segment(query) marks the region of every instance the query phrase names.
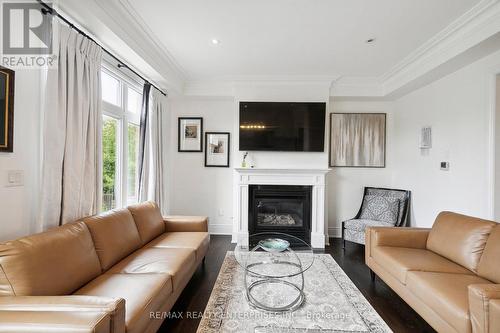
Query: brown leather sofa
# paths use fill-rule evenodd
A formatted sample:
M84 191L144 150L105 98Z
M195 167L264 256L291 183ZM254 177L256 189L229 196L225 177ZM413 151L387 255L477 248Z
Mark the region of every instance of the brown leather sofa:
M366 232L366 263L374 273L388 285L435 329L440 332L483 332L487 333L500 332L500 224L449 212L442 212L437 218L432 229L371 227Z
M39 234L0 244L0 332L109 332L113 333L134 332L156 332L165 317L165 312L169 311L199 265L203 261L209 245L206 217L188 217L174 216L163 218L156 204L152 202L146 202L77 221Z

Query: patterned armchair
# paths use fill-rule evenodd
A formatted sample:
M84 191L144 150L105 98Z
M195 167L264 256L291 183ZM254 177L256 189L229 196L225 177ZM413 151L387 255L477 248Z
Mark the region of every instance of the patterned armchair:
M369 187L365 187L362 204L356 216L352 219L342 222L342 232L343 246L345 249L345 242L349 241L360 244L365 244L365 229L369 226L377 226L398 227L405 226L409 212L409 207L411 195L410 191L394 189L379 188Z

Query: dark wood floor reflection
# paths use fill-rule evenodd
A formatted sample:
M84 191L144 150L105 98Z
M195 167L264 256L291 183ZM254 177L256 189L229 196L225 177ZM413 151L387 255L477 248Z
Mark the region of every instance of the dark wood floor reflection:
M343 269L350 278L394 332L406 332L410 333L423 332L435 332L432 328L412 309L383 282L377 279L374 285L371 281L368 269L364 263L364 247L356 244L347 244L345 252L342 248L340 239L330 239L331 245L326 248L324 252L330 254ZM199 316L203 313L224 258L226 252L233 249L229 236L220 236L212 235L211 242L205 265L197 270L170 313L170 319L166 319L164 323L158 332L163 333L187 333L196 332L200 320Z

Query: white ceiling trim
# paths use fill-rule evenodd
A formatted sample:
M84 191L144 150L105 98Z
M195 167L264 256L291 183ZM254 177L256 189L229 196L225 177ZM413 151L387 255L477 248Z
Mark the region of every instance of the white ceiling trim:
M495 35L500 33L500 0L483 0L436 35L387 72L378 78L364 78L342 77L335 84L332 90L332 96L343 98L372 98L395 99L458 69L473 61L494 51L492 47L484 47L482 51L474 50L469 56L466 51L471 50ZM454 63L453 59L462 58ZM500 44L496 47L500 49Z
M419 47L404 59L387 72L381 76L381 81L386 81L398 75L413 64L419 61L437 48L448 39L453 37L454 34L460 34L461 30L490 9L500 1L498 0L483 0L450 24L448 26L438 33L425 43Z
M188 76L185 70L175 59L166 48L159 40L159 39L133 7L128 0L118 0L120 4L127 12L129 16L142 31L143 35L162 52L165 58L170 64L180 75L184 80L187 80Z
M453 22L387 72L379 77L298 76L247 76L218 78L214 80L200 81L191 81L183 69L135 10L128 0L111 0L105 1L93 0L114 23L111 27L109 21L104 23L122 39L129 42L134 49L168 82L175 82L179 93L188 95L229 96L234 93L234 87L243 83L254 84L293 82L300 84L316 82L328 82L333 85L330 94L335 97L388 98L395 98L426 83L425 76L436 79L436 71L445 64L464 54L496 34L500 34L500 0L484 0ZM447 73L442 71L438 74L442 76ZM464 66L465 59L459 65ZM491 46L487 51L491 52Z
M449 25L413 52L390 70L379 77L330 77L332 83L331 96L343 98L354 98L395 99L427 83L430 79L435 80L458 68L449 65L447 71L439 70L442 66L456 58L500 32L500 0L483 0L470 10ZM221 86L219 81L186 81L184 92L187 95L199 95L205 92L209 95L215 95ZM267 76L260 77L258 81L265 82L282 81L286 79L299 82L321 81L325 78L315 76L307 77L277 77ZM231 82L256 81L255 77L239 77L237 78L225 78L222 92L228 93ZM474 57L470 56L469 63L477 59L479 55L476 50ZM455 66L463 66L467 63L467 59L463 59ZM491 47L484 49L485 56L493 51Z

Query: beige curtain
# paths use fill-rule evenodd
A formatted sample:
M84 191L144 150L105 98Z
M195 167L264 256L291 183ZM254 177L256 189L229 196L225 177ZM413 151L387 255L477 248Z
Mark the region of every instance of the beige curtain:
M58 68L48 69L44 108L42 172L41 195L39 229L43 230L70 222L85 216L96 213L98 205L98 190L99 186L98 167L100 163L98 149L101 115L101 82L100 77L102 50L97 44L61 23L54 23L58 36L58 41L54 47L58 52Z
M149 110L144 126L145 126L144 150L142 173L140 177L139 192L139 201L153 200L158 204L163 215L167 215L166 168L166 160L167 144L166 140L168 136L167 121L168 116L167 111L167 98L161 94L158 90L153 88L150 93Z

